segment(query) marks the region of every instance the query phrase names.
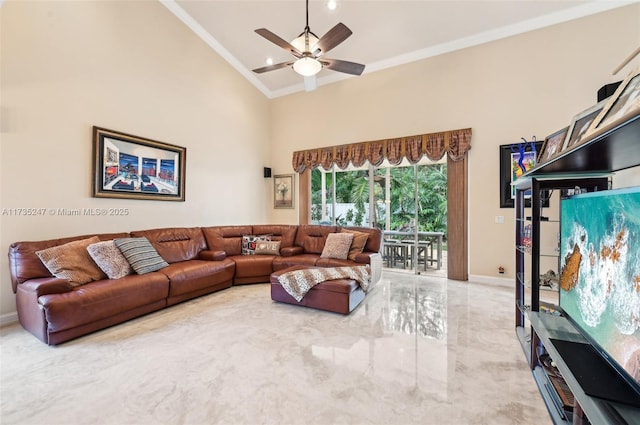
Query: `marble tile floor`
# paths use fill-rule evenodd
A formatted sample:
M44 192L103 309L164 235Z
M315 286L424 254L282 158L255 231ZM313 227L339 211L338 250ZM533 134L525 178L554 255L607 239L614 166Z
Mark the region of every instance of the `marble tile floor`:
M385 271L381 282L373 288L364 301L349 317L270 301L268 284L243 285L205 296L54 347L47 346L15 324L0 328L0 424L495 424L547 424L551 423L515 335L513 319L513 293L511 288Z

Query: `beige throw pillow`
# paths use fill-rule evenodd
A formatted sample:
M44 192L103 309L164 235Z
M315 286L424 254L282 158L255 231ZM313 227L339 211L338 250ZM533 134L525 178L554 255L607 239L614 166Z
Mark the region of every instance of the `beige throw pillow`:
M350 248L348 256L349 260L355 261L357 255L363 252L366 243L368 239L369 235L368 233L347 229L341 229L341 232L346 233L350 233L354 235L353 241Z
M255 250L254 255L279 255L280 251L280 247L281 241L258 241L255 245Z
M102 271L111 279L118 279L133 273L133 269L127 260L123 255L113 240L92 244L87 247L89 254Z
M72 285L77 286L96 280L106 279L105 275L92 259L87 250L87 246L101 241L95 236L91 238L76 241L35 252L50 272L56 277L68 280Z
M347 259L354 235L350 233L329 233L327 237L324 248L321 254L321 258Z

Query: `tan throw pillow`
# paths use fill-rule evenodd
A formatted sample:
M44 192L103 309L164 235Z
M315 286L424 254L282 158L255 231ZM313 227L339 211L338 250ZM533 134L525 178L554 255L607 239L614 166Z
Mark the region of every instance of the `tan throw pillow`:
M92 259L87 250L87 246L101 241L95 236L91 238L76 241L35 252L50 272L56 277L68 280L73 286L78 286L96 280L106 279L105 275Z
M279 255L281 241L260 241L256 242L254 254L257 255Z
M348 258L350 260L355 261L357 255L363 252L366 243L368 239L369 235L368 233L347 229L341 229L341 232L346 233L350 233L354 235L352 244L349 251Z
M347 259L354 235L350 233L329 233L327 237L323 250L321 254L321 258Z
M89 254L102 271L111 279L117 279L132 274L133 270L127 259L123 255L113 240L92 244L87 247Z

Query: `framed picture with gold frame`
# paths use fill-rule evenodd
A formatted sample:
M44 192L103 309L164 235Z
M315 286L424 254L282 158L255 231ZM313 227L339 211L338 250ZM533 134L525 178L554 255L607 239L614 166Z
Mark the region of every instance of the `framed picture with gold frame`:
M294 183L295 181L294 174L289 174L285 175L274 175L274 208L290 209L294 208Z
M99 197L178 201L185 201L185 178L186 148L129 134L93 126L93 197Z
M640 114L640 66L629 74L616 90L610 98L606 99L606 103L600 113L591 124L587 132L587 138L591 138L608 130L622 123L635 116Z

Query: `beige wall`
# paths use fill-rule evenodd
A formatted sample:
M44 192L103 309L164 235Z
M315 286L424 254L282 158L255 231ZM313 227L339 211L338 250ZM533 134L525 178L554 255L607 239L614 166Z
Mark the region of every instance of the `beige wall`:
M19 2L8 0L0 9L2 75L1 80L2 111L0 157L1 198L0 209L19 208L129 208L129 215L124 217L11 216L1 215L0 252L5 253L0 265L0 316L16 311L11 290L6 255L11 241L35 240L96 232L121 231L170 226L187 226L232 223L265 223L269 221L270 181L262 177L262 167L270 165L268 100L157 1ZM186 202L103 199L92 198L92 125L104 127L187 147Z
M508 274L513 270L513 210L498 209L498 146L536 135L539 139L567 124L574 114L594 103L598 87L613 80L609 72L640 43L640 4L626 8L330 85L309 93L301 93L269 101L156 1L122 2L21 2L8 0L0 8L1 45L0 208L129 208L127 217L0 216L0 251L6 253L11 242L97 232L131 230L155 227L267 222L297 223L297 203L295 210L272 210L272 179L262 179L262 166L272 166L274 174L291 174L291 155L294 150L466 127L474 128L473 148L470 152L470 237L471 275L495 276L497 264L506 265ZM101 126L187 147L187 201L183 203L91 198L91 126ZM6 259L0 262L0 319L15 311ZM495 215L505 215L505 225L494 224ZM637 171L625 178L638 185Z
M469 127L473 129L472 148L469 154L469 232L470 274L477 276L498 276L497 267L502 264L506 269L505 277L513 276L514 258L513 209L499 209L499 145L513 143L536 136L538 140L569 124L573 115L595 104L597 89L615 80L611 71L640 44L640 4L620 9L371 74L323 87L312 93L302 93L273 100L272 105L272 150L283 154L274 158L274 167L290 170L291 153L296 150ZM617 78L622 79L631 70L628 65ZM495 224L497 215L505 216L504 224ZM294 211L287 216L280 215L276 221L293 218ZM634 170L636 184L639 171Z

